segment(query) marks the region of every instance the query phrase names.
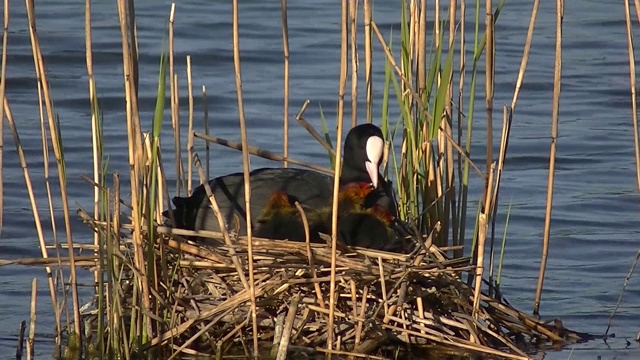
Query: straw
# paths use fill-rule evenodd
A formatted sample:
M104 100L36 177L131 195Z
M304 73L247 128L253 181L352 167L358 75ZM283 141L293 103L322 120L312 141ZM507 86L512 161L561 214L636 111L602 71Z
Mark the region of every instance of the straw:
M547 191L543 237L542 252L536 291L534 302L534 314L538 314L539 310L545 273L549 247L553 193L553 188L555 169L556 151L558 132L559 107L561 86L562 64L562 22L564 14L564 0L557 0L556 5L556 30L555 53L554 78L554 83L552 107L551 134L551 141L549 157L549 171L547 185Z

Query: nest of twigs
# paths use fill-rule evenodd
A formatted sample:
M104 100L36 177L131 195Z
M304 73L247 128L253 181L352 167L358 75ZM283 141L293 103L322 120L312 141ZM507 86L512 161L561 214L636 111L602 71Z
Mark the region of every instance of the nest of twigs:
M330 352L337 358L347 357L442 358L480 355L484 358L527 359L527 354L541 347L556 346L587 340L588 335L571 331L563 327L560 321L545 322L518 311L500 296L481 295L479 307L474 311L474 290L460 277L471 269L468 258L448 259L442 249L432 245L413 255L403 255L363 249L338 248L335 279L334 342L331 350L327 349L330 289L331 247L326 245L253 238L257 334L263 359L267 354L277 358L316 357ZM156 246L157 266L175 270L157 289L159 298L165 300L158 305L171 313L171 324L162 326L154 338L145 347L171 344L172 349L192 354L242 355L251 352L253 335L246 238L235 238L232 246L225 244L220 234L205 232L195 232L158 226ZM125 249L131 246L131 239L124 239Z

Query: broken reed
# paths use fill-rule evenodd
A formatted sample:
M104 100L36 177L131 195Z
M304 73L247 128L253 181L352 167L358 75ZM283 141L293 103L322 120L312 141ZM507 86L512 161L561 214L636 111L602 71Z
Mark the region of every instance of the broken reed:
M381 126L390 146L389 160L397 188L401 217L414 222L422 234L433 234L433 242L439 246L452 245L455 257L460 257L469 236L478 267L468 283L476 283L474 298L478 299L484 264L483 259L488 224L492 223L490 246L492 250L501 173L507 151L509 128L526 64L538 3L534 2L527 42L510 111L505 111L497 170L492 156L493 62L493 27L505 1L493 6L491 1L486 2L483 32L479 2L475 6L472 67L468 75L465 29L468 14L465 0L451 0L447 6L436 2L432 29L427 28L428 1L405 1L401 3L399 38L385 37L372 15L372 1L364 0L362 5L366 122L372 122L373 106L381 106ZM160 59L157 100L151 134L144 135L140 127L138 103L138 63L135 13L132 0L117 0L122 45L131 204L133 292L130 300L121 299L122 267L126 262L116 235L98 234L94 240L99 260L95 278L98 312L106 314L106 324L98 320L98 351L102 354L119 354L128 357L172 321L172 314L158 296L160 287L180 274L168 265L162 242L157 252L152 241L144 241L142 228L149 229L149 238L154 239L154 223L162 220L160 215L170 198L160 154L160 130L163 119L167 61L169 77L171 118L174 135L176 178L176 195L191 189L192 165L185 170L182 164L180 133L179 75L174 71L173 38L175 3L171 8L169 18L169 52ZM36 33L32 0L26 0L39 90L45 175L49 171L46 160L52 148L57 161L65 223L73 312L74 337L81 335L73 246L64 178L64 161L59 133ZM92 66L91 28L91 1L85 0L85 43L92 125L94 201L95 221L106 221L117 235L123 224L120 214L120 183L118 174L114 175L111 191L106 188L107 167L102 148L102 125ZM339 153L347 73L351 75L351 126L354 122L358 103L357 21L358 1L349 1L342 4L340 75L336 147L334 152L326 125L324 140L302 117L305 106L296 118L331 153ZM486 163L483 171L470 160L470 155L478 66L483 55L485 60ZM251 151L244 127L240 69L237 1L233 1L234 55L243 156L243 171L248 172L248 152L266 154L262 150ZM294 163L288 156L288 51L287 2L281 2L285 67L283 145L283 164ZM63 277L59 247L55 238L58 265L55 273L47 266L50 291L59 335L62 324L58 296ZM467 229L470 175L477 174L485 186L472 232ZM190 65L188 66L189 128L187 151L189 162L199 162L193 143L194 136L205 138L209 132L208 111L205 100L205 137L193 133L193 100ZM385 57L383 96L379 103L372 96L372 57L374 47ZM43 256L48 256L26 162L21 156ZM8 102L5 98L3 105L20 155L22 151ZM46 182L54 237L57 226L53 216L52 190ZM132 310L127 324L121 324L124 303ZM208 147L206 173L198 166L201 183L209 177ZM253 271L249 271L249 282L243 281L250 291L254 286ZM255 296L250 296L252 317L255 321ZM332 258L336 254L335 225L333 231ZM257 334L253 320L253 345L256 350ZM234 254L238 274L244 273ZM249 267L252 263L251 244L249 240ZM334 345L329 331L327 348ZM466 89L466 77L471 76L470 88ZM339 157L331 165L339 168ZM335 269L330 283L335 283ZM228 234L224 241L231 246Z

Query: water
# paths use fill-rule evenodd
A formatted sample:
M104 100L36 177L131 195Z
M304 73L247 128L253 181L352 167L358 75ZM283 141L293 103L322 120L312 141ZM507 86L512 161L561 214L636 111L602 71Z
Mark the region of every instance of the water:
M566 2L564 30L563 77L550 255L541 309L544 318L560 317L571 329L603 334L625 277L640 246L637 197L631 124L626 36L622 5L611 11L609 3L597 0ZM555 19L555 2L541 3L530 59L515 116L501 193L501 213L512 203L502 292L520 309L531 309L537 273L544 217L551 112ZM92 189L79 176L91 174L90 115L84 54L83 1L38 2L37 15L39 37L63 134L72 211L79 205L90 209ZM207 86L214 134L224 138L239 139L231 47L230 6L226 0L213 3L201 0L178 4L176 16L176 72L185 84L185 56L192 55L195 95L203 84ZM282 111L282 53L279 2L243 1L240 10L243 85L250 143L280 152ZM291 2L289 9L291 61L290 114L294 115L307 97L313 101L305 116L319 128L320 102L328 119L335 119L339 50L339 6L333 1ZM7 92L25 150L41 216L47 218L35 81L24 5L15 1L11 7ZM110 158L111 170L126 173L126 141L119 30L114 2L95 2L93 9L94 67L105 121L106 153ZM53 320L43 268L7 266L0 268L0 352L14 353L19 322L28 318L31 278L39 278L37 355L45 357L51 354ZM40 256L23 176L11 137L6 135L4 163L4 230L0 239L0 255L5 259ZM511 1L506 4L497 24L495 119L500 118L502 105L511 101L531 9L528 1ZM158 64L170 3L143 1L136 3L141 60L140 75L141 117L148 130L154 104ZM619 336L608 343L593 341L570 350L546 353L546 359L614 359L637 359L640 355L638 343L626 344L640 329L640 286L633 278L611 330ZM305 131L292 123L291 156L324 165L327 158ZM399 32L398 2L376 2L374 18L386 35L391 26ZM240 153L214 147L212 174L221 174L240 170ZM374 100L382 97L383 64L378 47L374 67ZM74 238L89 241L92 233L73 216ZM180 87L182 118L186 119L186 87ZM478 145L483 143L484 131L479 124L474 134ZM201 121L201 102L196 95L196 123ZM273 163L252 159L253 168ZM502 215L497 224L500 234L505 221ZM84 289L82 299L85 303L89 295ZM63 220L57 207L57 221ZM165 160L174 156L167 150Z

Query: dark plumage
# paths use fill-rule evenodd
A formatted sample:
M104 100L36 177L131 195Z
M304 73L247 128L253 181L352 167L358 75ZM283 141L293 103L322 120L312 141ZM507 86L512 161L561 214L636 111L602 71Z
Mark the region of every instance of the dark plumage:
M257 218L265 208L272 195L277 192L281 192L299 201L304 208L315 209L325 206L332 193L333 185L333 178L329 175L309 170L290 168L262 168L250 172L251 200L251 209L253 221L253 225L255 229ZM216 199L226 225L228 229L234 229L234 214L239 218L239 235L246 235L246 220L244 186L244 173L235 173L210 180L209 184ZM201 185L195 188L190 198L174 197L176 227L193 230L205 230L220 231L220 227L211 207L204 187Z
M257 226L254 235L258 237L283 240L304 241L306 240L304 224L300 213L295 205L296 199L283 192L275 192L268 201L257 220ZM305 213L310 229L309 234L311 242L320 242L318 231L315 227L317 222L316 215L318 211L306 208Z
M343 165L340 178L341 192L339 225L341 242L350 245L386 249L397 240L397 234L388 226L399 217L390 183L383 179L378 170L384 147L382 132L376 125L364 124L352 128L345 141ZM293 202L298 201L303 207L310 223L312 241L319 241L318 232L331 233L330 217L333 180L331 176L308 170L289 168L263 168L250 172L252 225L256 236L301 241L305 240L303 224ZM215 196L228 229L235 229L234 218L237 214L240 235L246 234L246 221L243 174L235 173L210 180L209 184ZM174 197L176 227L194 230L220 230L203 186L198 186L188 198Z

